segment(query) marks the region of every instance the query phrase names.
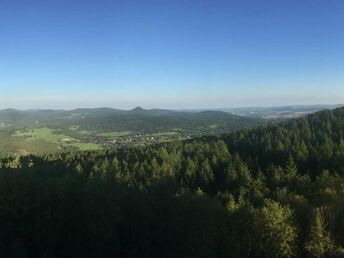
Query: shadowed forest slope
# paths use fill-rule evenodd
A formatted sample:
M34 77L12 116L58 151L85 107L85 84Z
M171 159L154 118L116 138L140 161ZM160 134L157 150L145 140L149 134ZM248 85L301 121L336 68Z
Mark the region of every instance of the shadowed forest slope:
M11 156L4 155L1 159L0 182L0 251L6 257L219 257L344 257L344 108L330 111L323 111L298 119L275 125L262 126L255 129L241 131L217 137L205 137L193 140L170 142L151 146L89 152L73 152L41 155Z

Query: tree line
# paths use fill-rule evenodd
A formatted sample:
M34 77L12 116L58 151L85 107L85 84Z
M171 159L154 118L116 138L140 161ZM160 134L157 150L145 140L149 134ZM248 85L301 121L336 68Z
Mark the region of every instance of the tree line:
M217 137L207 137L186 141L178 141L151 146L89 152L73 152L52 154L16 156L3 154L0 159L0 253L5 257L215 257L344 257L344 115L344 108L321 112L287 122L240 131Z

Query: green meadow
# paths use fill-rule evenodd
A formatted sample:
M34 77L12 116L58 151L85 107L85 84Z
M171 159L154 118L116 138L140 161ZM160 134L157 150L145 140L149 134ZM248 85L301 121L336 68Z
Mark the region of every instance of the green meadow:
M121 137L131 135L135 133L136 132L130 131L112 131L114 132L99 133L99 136L110 137Z
M36 128L15 131L12 136L8 145L3 145L3 148L9 151L34 152L46 151L47 147L51 151L58 151L74 149L81 150L94 150L101 149L101 146L94 143L84 142L72 136L65 133L58 129L54 129L46 127ZM20 150L15 146L20 146ZM10 146L11 148L5 147Z

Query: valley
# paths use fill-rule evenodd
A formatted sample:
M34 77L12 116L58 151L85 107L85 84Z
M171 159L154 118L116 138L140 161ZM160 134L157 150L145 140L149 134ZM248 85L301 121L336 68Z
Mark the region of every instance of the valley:
M141 107L137 107L131 110L123 110L107 108L64 110L31 110L23 111L11 109L0 110L0 151L12 153L30 153L76 151L95 150L149 145L177 140L183 140L210 135L215 136L243 129L290 119L295 117L299 117L316 111L321 108L332 109L338 106L329 106L316 105L312 106L297 106L266 108L241 108L214 110L185 110L145 109Z
M248 118L219 111L181 112L159 109L153 109L149 110L138 107L132 110L119 110L106 108L96 109L80 109L68 111L58 110L34 110L30 111L4 110L0 111L0 151L5 152L28 153L95 150L111 148L148 145L176 140L181 140L208 135L217 135L228 132L264 124L267 120L255 118Z

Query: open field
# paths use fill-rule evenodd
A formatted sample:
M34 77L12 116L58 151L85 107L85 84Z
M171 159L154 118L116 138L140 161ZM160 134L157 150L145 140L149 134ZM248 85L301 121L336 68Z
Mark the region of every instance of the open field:
M35 128L33 129L16 131L14 135L12 136L20 136L25 137L28 141L32 140L36 140L36 139L50 142L55 143L64 143L66 144L72 142L78 142L78 140L65 134L59 132L59 131L47 127L43 127L41 128Z
M113 132L100 133L99 136L112 137L119 137L131 135L136 133L132 131L123 131L121 132L115 131Z
M94 150L101 149L101 146L97 144L89 142L83 142L79 139L65 133L61 130L45 127L40 128L36 128L20 130L14 132L11 137L7 137L8 144L4 145L3 143L3 149L9 151L30 152L43 152L48 148L49 151L59 151L75 149L80 150ZM82 136L83 132L80 133Z
M23 137L12 136L8 135L1 135L0 138L0 152L16 152L24 154L29 153L34 153L46 151L49 152L54 152L62 150L59 146L51 142L40 140L35 139L29 141Z

